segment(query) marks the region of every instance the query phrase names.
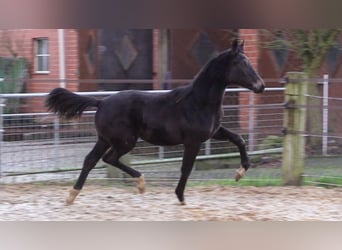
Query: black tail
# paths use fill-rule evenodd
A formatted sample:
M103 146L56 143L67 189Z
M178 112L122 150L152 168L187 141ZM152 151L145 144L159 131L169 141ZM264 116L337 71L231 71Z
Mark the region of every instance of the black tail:
M89 107L97 107L101 101L91 97L86 97L78 95L67 90L63 88L56 88L51 91L47 97L45 104L47 106L48 110L52 111L57 114L61 117L68 119L81 116L84 110Z

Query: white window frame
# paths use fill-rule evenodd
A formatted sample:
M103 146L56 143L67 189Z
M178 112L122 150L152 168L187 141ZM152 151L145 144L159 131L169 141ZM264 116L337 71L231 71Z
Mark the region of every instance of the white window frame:
M35 73L40 74L46 74L50 73L50 63L49 44L49 39L47 38L34 38L34 63ZM42 58L40 57L46 57L47 59L47 63L46 70L40 69L39 70L38 58ZM46 41L46 45L47 47L46 49L47 53L39 53L39 47L38 47L41 41Z

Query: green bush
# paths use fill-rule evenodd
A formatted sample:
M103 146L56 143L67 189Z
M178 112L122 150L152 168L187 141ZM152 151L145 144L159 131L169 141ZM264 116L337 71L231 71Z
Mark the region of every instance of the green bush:
M28 63L26 59L22 58L12 58L0 57L0 78L4 79L0 83L0 93L18 93L23 92L25 80L28 76ZM6 103L5 113L11 113L16 112L20 105L20 99L8 99Z
M259 149L262 150L274 148L278 148L283 146L283 137L273 135L269 135L271 136L268 136L263 140L259 146Z

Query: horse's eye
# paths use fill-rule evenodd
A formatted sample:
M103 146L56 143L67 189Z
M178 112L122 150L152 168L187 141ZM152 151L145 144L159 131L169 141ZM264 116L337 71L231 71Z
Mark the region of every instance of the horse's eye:
M249 66L249 61L248 60L244 60L242 61L243 65L244 66L246 67Z

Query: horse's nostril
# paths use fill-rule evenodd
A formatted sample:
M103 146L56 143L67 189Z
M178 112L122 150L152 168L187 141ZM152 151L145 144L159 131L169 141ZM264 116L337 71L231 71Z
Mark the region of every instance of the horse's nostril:
M265 84L264 86L263 82L258 82L258 84L256 88L255 86L254 92L257 93L261 93L265 92Z
M261 88L261 93L265 92L265 86L263 84Z
M263 93L265 90L265 85L263 81L261 80L259 81L258 82L259 88L257 89L259 89L258 93Z

